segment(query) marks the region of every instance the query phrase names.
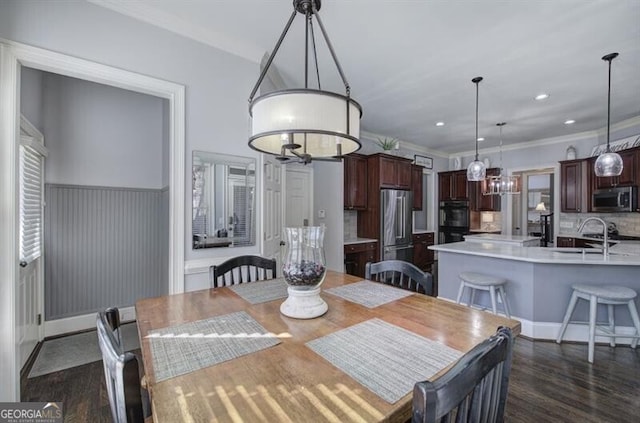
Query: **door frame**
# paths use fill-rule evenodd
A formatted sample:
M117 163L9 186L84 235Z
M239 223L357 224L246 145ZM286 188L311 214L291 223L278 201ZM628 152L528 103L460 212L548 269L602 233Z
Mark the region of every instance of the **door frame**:
M18 178L20 106L20 69L24 66L163 98L169 101L169 188L170 192L168 265L169 269L168 293L184 292L185 206L185 87L182 85L55 52L0 38L0 234L0 331L3 341L0 347L0 373L6 378L0 386L0 400L14 402L19 400L19 354L17 346L17 324L16 307L18 275L18 193L17 184Z

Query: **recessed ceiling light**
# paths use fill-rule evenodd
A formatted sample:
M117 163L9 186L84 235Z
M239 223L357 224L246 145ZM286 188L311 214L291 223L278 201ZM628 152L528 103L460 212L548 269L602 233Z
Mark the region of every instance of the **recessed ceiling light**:
M479 142L486 140L482 137L480 137L476 139L478 140L476 141L480 141Z
M549 94L543 93L541 93L535 97L535 100L539 100L538 101L547 99L549 96Z
M563 123L566 125L570 125L575 123L575 120L571 119L569 120L567 120Z
M434 125L441 127L439 126L444 126L445 124L444 122L440 121L441 122L438 122Z

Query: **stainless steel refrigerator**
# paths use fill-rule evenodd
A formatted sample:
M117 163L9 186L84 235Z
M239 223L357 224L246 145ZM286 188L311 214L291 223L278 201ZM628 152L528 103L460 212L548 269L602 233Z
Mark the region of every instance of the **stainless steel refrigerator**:
M381 260L390 260L394 259L412 262L413 256L412 233L412 208L413 204L411 191L387 189L381 189L381 233L380 237L381 251Z

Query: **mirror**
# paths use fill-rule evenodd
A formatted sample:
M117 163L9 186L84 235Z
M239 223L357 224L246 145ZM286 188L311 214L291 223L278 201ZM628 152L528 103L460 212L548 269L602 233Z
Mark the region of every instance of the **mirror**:
M247 246L255 245L255 228L256 218L255 214L256 164L255 159L251 158L211 153L194 150L192 160L192 223L193 249Z

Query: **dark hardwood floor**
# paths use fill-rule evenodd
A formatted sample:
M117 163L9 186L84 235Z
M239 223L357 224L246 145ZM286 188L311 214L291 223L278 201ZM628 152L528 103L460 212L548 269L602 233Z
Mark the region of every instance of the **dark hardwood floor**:
M557 344L550 342L534 342L518 337L516 344L505 418L506 422L578 422L582 423L597 422L640 422L640 348L634 350L625 345L614 348L603 345L596 346L595 363L591 366L587 361L587 347L583 344ZM104 381L102 361L89 364L23 381L22 401L63 401L66 422L111 422L110 413Z

